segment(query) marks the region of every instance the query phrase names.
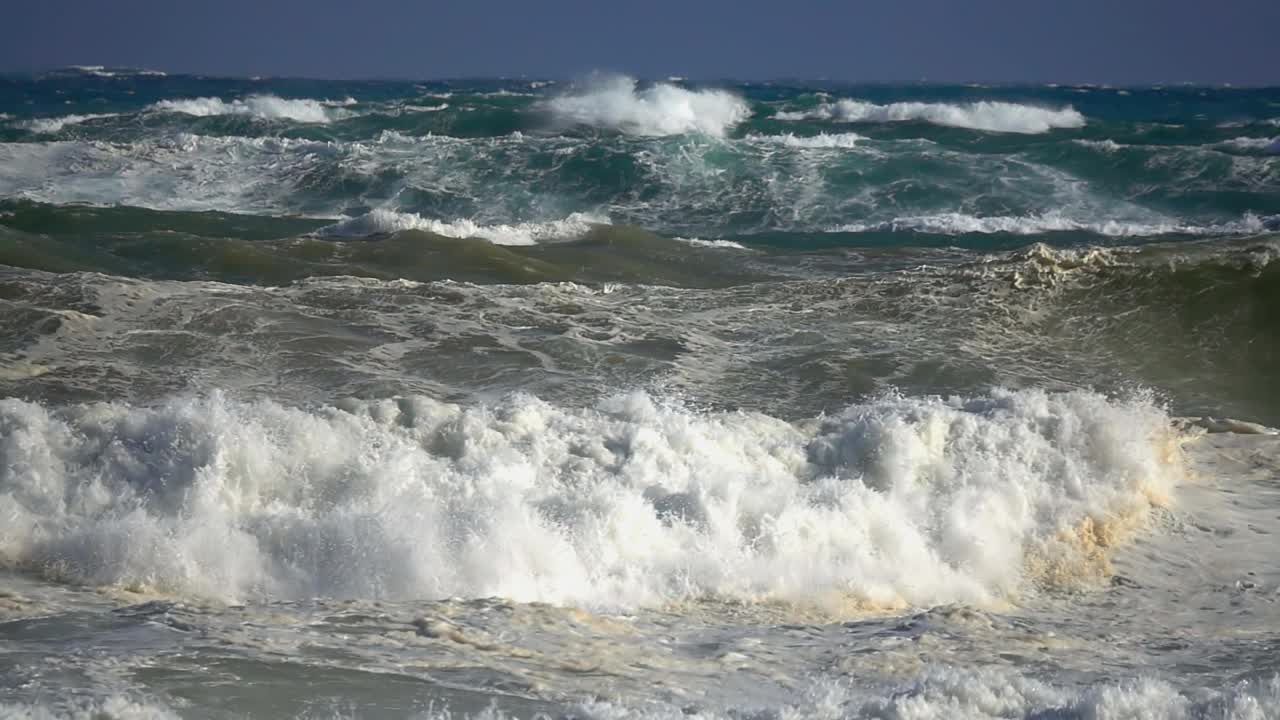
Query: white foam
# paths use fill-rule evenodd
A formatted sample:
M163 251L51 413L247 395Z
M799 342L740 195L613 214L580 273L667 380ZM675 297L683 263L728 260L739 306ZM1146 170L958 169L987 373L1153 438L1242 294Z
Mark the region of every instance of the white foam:
M675 237L674 240L688 244L697 247L724 249L747 250L745 246L735 241L720 239L713 239L709 240L696 238Z
M1122 144L1110 139L1097 140L1083 139L1075 139L1072 142L1081 146L1099 150L1108 153L1113 153L1132 146L1126 144Z
M104 113L102 114L74 114L50 118L35 118L15 123L15 127L28 130L38 134L54 134L59 132L69 125L74 125L93 120L119 116L114 113Z
M271 95L251 95L242 99L236 99L229 102L216 97L205 97L189 99L163 100L148 107L150 111L180 113L199 117L241 115L270 120L290 120L303 123L323 124L350 116L350 111L327 107L325 102L312 99L286 99Z
M165 705L149 701L131 699L122 695L113 695L102 699L82 698L57 698L53 692L50 697L41 702L28 704L18 703L0 703L0 720L179 720L181 716Z
M854 133L819 134L812 136L801 136L788 133L777 135L750 134L743 138L748 143L779 145L790 147L816 149L852 148L867 138Z
M164 77L168 74L162 71L143 69L119 68L108 69L104 66L77 65L73 65L68 68L84 74L107 78L116 77L144 76L159 77Z
M175 398L153 407L97 404L52 409L16 399L0 400L0 562L70 581L226 599L302 598L320 595L375 598L490 597L623 609L703 596L808 601L834 594L887 605L1015 601L1027 583L1028 553L1039 555L1086 518L1141 517L1149 498L1168 494L1181 475L1166 450L1167 416L1142 398L1116 403L1090 393L1000 392L973 401L884 397L806 427L754 413L696 413L635 393L608 398L593 408L569 410L520 395L489 407L464 408L418 397L304 411L265 401L243 403L221 397Z
M843 99L833 103L826 103L807 111L779 111L774 118L781 120L829 120L854 123L866 122L877 123L905 121L922 121L938 125L996 132L1034 134L1043 133L1056 128L1077 128L1086 125L1085 117L1071 107L1057 109L1012 103L987 101L964 104L905 102L882 105L850 99Z
M563 219L545 222L484 225L464 218L450 222L424 217L414 213L402 213L386 209L376 209L366 214L319 229L319 234L338 237L361 237L410 230L418 230L454 238L482 238L499 245L532 245L541 242L576 238L588 232L594 225L608 224L608 218L582 213L575 213Z
M336 144L283 138L212 137L181 134L137 143L121 143L73 141L0 144L0 195L42 202L132 206L161 210L204 211L208 210L265 214L298 213L291 192L297 192L295 183L321 163L334 162L345 146ZM336 207L329 216L340 217Z
M1249 214L1237 221L1211 225L1198 225L1175 222L1152 222L1086 219L1051 212L1024 216L975 216L962 213L947 213L902 217L879 222L845 224L831 228L830 232L897 232L908 231L943 235L1004 233L1020 235L1073 231L1086 232L1115 237L1129 237L1173 234L1196 235L1240 235L1261 233L1267 229L1269 219Z
M434 106L426 106L407 104L400 107L403 112L421 113L426 112L437 112L445 110L450 107L450 103L441 103L440 105Z
M844 720L848 718L882 718L886 720L1007 720L1013 718L1053 718L1057 720L1277 720L1280 716L1280 676L1241 682L1221 691L1180 689L1165 681L1146 676L1077 687L1030 677L1008 667L979 668L930 664L920 674L877 688L859 677L860 683L829 678L808 681L794 696L767 709L749 704L737 707L689 707L657 701L638 703L598 700L575 706L567 716L591 720L730 720L746 716L782 720ZM492 706L474 715L433 708L417 716L415 720L520 720Z
M990 720L1020 717L1048 717L1079 720L1180 718L1186 720L1216 718L1227 720L1274 720L1280 717L1280 676L1239 683L1225 691L1182 691L1166 681L1145 677L1075 688L1035 679L1006 668L983 669L931 667L918 678L877 698L867 698L841 686L829 686L820 709L828 708L834 712L811 715L821 717L876 717L909 719L944 718L959 720Z
M1218 143L1218 146L1240 151L1259 151L1265 154L1280 154L1280 137L1265 138L1251 137L1238 137Z
M614 129L628 134L654 136L697 133L721 137L732 127L750 117L750 106L745 100L729 92L720 90L689 90L666 83L659 83L640 90L634 78L614 76L596 79L575 93L552 98L546 104L556 121L564 126L583 125Z

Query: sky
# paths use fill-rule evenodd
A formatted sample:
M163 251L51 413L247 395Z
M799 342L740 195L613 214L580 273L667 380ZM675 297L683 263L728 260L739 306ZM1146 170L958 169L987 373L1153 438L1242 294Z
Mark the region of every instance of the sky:
M800 78L879 82L908 81L1088 82L1109 83L1182 82L1280 85L1280 0L881 0L874 2L795 0L645 0L638 2L575 0L309 0L40 0L13 3L0 14L0 71L36 71L75 64L140 67L167 71L227 75L283 75L341 79L384 77L421 79L490 76L571 77L598 70L655 78L676 75L698 78Z

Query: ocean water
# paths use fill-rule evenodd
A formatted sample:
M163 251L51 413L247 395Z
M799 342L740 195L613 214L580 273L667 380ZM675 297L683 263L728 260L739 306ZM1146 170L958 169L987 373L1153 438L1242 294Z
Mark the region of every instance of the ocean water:
M1280 719L1280 399L1280 90L1188 87L857 86L811 83L500 79L410 83L190 77L119 68L73 68L39 76L0 76L0 718L508 718L793 720L801 718Z

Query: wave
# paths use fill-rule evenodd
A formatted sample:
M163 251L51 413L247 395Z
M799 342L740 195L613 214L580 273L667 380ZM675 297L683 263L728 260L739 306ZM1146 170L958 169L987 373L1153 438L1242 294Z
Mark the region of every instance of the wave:
M994 132L1033 134L1044 133L1056 128L1079 128L1087 124L1084 116L1070 107L1056 109L1012 103L987 101L963 104L904 102L880 105L858 100L843 99L833 103L825 103L811 110L777 112L774 117L779 120L830 120L853 123L878 123L908 121L921 121L938 125Z
M71 65L66 70L85 75L107 78L122 77L166 77L167 73L162 71L134 68L110 68L99 65Z
M491 597L615 608L651 606L710 595L740 599L820 602L823 597L848 597L882 608L945 603L1003 604L1036 586L1079 586L1107 573L1105 551L1141 523L1150 504L1168 496L1183 473L1166 415L1144 398L1110 401L1097 394L1002 391L969 400L887 396L804 426L749 412L697 413L640 393L614 396L586 409L562 408L519 394L492 406L466 408L421 397L369 402L353 400L308 412L267 401L241 402L222 396L176 397L151 408L112 403L51 407L15 399L0 400L0 513L0 563L68 582L225 599L336 597L391 598Z
M380 207L446 221L464 217L482 225L515 225L558 219L574 211L607 215L614 223L643 227L661 235L732 239L759 234L892 231L1009 233L1072 230L1127 237L1145 232L1202 234L1259 232L1280 212L1272 189L1278 168L1264 157L1207 150L1152 153L1150 163L1121 154L1115 163L1067 143L1016 156L951 149L928 140L861 140L857 133L747 135L724 141L700 135L654 138L565 136L509 129L503 136L467 138L417 132L442 130L464 114L442 113L371 119L374 105L361 105L362 123L405 126L361 141L173 133L134 142L90 140L0 143L0 197L60 204L124 205L162 210L207 211L344 220ZM1264 219L1227 228L1249 209ZM101 121L114 134L132 123ZM1190 208L1187 216L1148 208Z
M346 220L320 229L317 234L336 237L362 237L411 230L423 231L452 238L482 238L499 245L531 245L550 240L565 240L583 235L596 225L610 224L607 218L581 213L575 213L561 220L512 224L483 225L464 218L451 222L427 218L411 213L402 213L386 209L376 209L364 215Z
M434 106L426 106L410 104L401 105L399 109L403 112L417 113L430 112L437 112L446 110L451 106L447 102Z
M75 125L94 120L115 117L119 115L115 113L104 113L100 114L72 114L64 116L47 118L36 118L14 123L15 127L27 130L36 134L56 134L69 125Z
M1071 143L1081 146L1097 150L1108 153L1113 153L1133 146L1131 145L1119 143L1111 139L1096 140L1090 139L1074 139Z
M747 250L746 246L734 241L721 239L704 240L706 239L677 237L673 239L678 242L682 242L695 247L699 247L723 249Z
M742 139L746 142L769 145L779 145L796 148L822 149L851 148L865 140L864 136L853 133L828 134L824 133L812 136L799 136L789 133L776 135L749 134Z
M1218 146L1238 151L1255 152L1272 155L1280 154L1280 137L1239 137L1220 142Z
M621 76L596 79L577 92L549 99L545 105L559 125L566 126L582 125L612 129L631 135L656 136L699 133L723 138L730 128L750 117L751 109L745 100L729 92L720 90L688 90L668 83L658 83L640 90L636 79Z
M205 97L189 99L163 100L153 104L148 109L154 112L179 113L199 117L239 115L269 120L290 120L302 123L325 124L351 116L350 111L328 106L325 101L310 99L287 99L272 95L251 95L242 99L235 99L229 102L216 97Z
M874 223L852 223L831 228L830 232L862 233L867 232L912 232L945 235L980 234L998 234L1030 235L1051 232L1084 232L1113 237L1131 237L1171 235L1221 236L1257 234L1277 229L1280 217L1261 217L1249 214L1237 221L1210 225L1198 225L1176 222L1142 222L1111 220L1084 220L1056 213L1021 216L975 216L962 213L939 213L941 214L902 217Z
M1264 119L1236 120L1217 123L1217 127L1222 129L1231 128L1240 128L1252 126L1263 126L1280 127L1280 118L1262 118Z
M803 683L796 694L766 709L747 704L740 707L698 707L695 714L673 704L630 705L622 702L591 701L576 706L566 715L597 720L671 720L688 713L701 720L737 720L742 717L838 720L849 718L990 720L1029 719L1084 720L1155 718L1186 720L1275 720L1273 709L1280 705L1280 674L1262 675L1215 689L1192 689L1151 677L1098 681L1081 685L1055 678L1047 679L1013 666L970 667L960 663L930 662L883 685L832 678L819 678ZM414 720L521 720L516 714L494 711L471 715L433 710Z

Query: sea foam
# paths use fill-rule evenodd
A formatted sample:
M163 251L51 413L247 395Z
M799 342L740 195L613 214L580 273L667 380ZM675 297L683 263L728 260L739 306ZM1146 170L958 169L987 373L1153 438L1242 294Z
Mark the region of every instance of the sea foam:
M667 83L659 83L640 89L635 79L621 76L596 78L576 92L549 99L545 105L557 123L565 126L584 125L614 129L628 134L652 136L672 135L696 132L719 137L724 136L731 127L747 119L751 113L750 107L745 100L727 91L710 89L690 90Z
M414 213L402 213L387 209L376 209L366 214L319 229L318 234L335 237L362 237L411 230L418 230L453 238L481 238L500 245L531 245L547 241L572 239L588 232L593 225L608 224L607 218L581 213L575 213L563 219L552 221L485 225L464 218L450 222L424 217Z
M1070 107L1057 109L1005 102L986 101L963 104L908 102L880 105L858 100L843 99L833 103L826 103L806 111L779 111L774 118L781 120L829 120L851 123L879 123L905 121L921 121L937 125L995 132L1034 134L1043 133L1056 128L1081 128L1087 122L1082 114Z
M1031 235L1052 232L1085 232L1114 237L1129 237L1167 235L1191 235L1202 236L1255 234L1266 231L1274 220L1249 214L1235 221L1209 225L1198 225L1174 221L1088 220L1054 212L1020 216L977 216L960 213L946 213L900 217L878 222L851 223L830 228L830 232L914 232L945 235L976 234L996 234Z
M376 598L498 597L610 608L649 606L707 596L875 607L1010 602L1036 583L1085 581L1102 573L1102 551L1142 519L1149 504L1167 497L1182 474L1165 414L1146 400L1111 401L1091 393L1000 392L969 400L886 396L813 423L796 425L758 413L699 413L639 393L614 396L588 408L563 408L518 394L494 405L464 407L416 397L302 410L266 401L242 402L218 395L173 398L151 408L112 403L51 407L9 398L0 405L0 563L64 581L233 600L324 596Z
M853 148L866 138L860 135L853 133L820 134L812 136L799 136L789 133L776 135L751 134L742 139L746 142L761 145L778 145L795 148L814 149L830 149Z

